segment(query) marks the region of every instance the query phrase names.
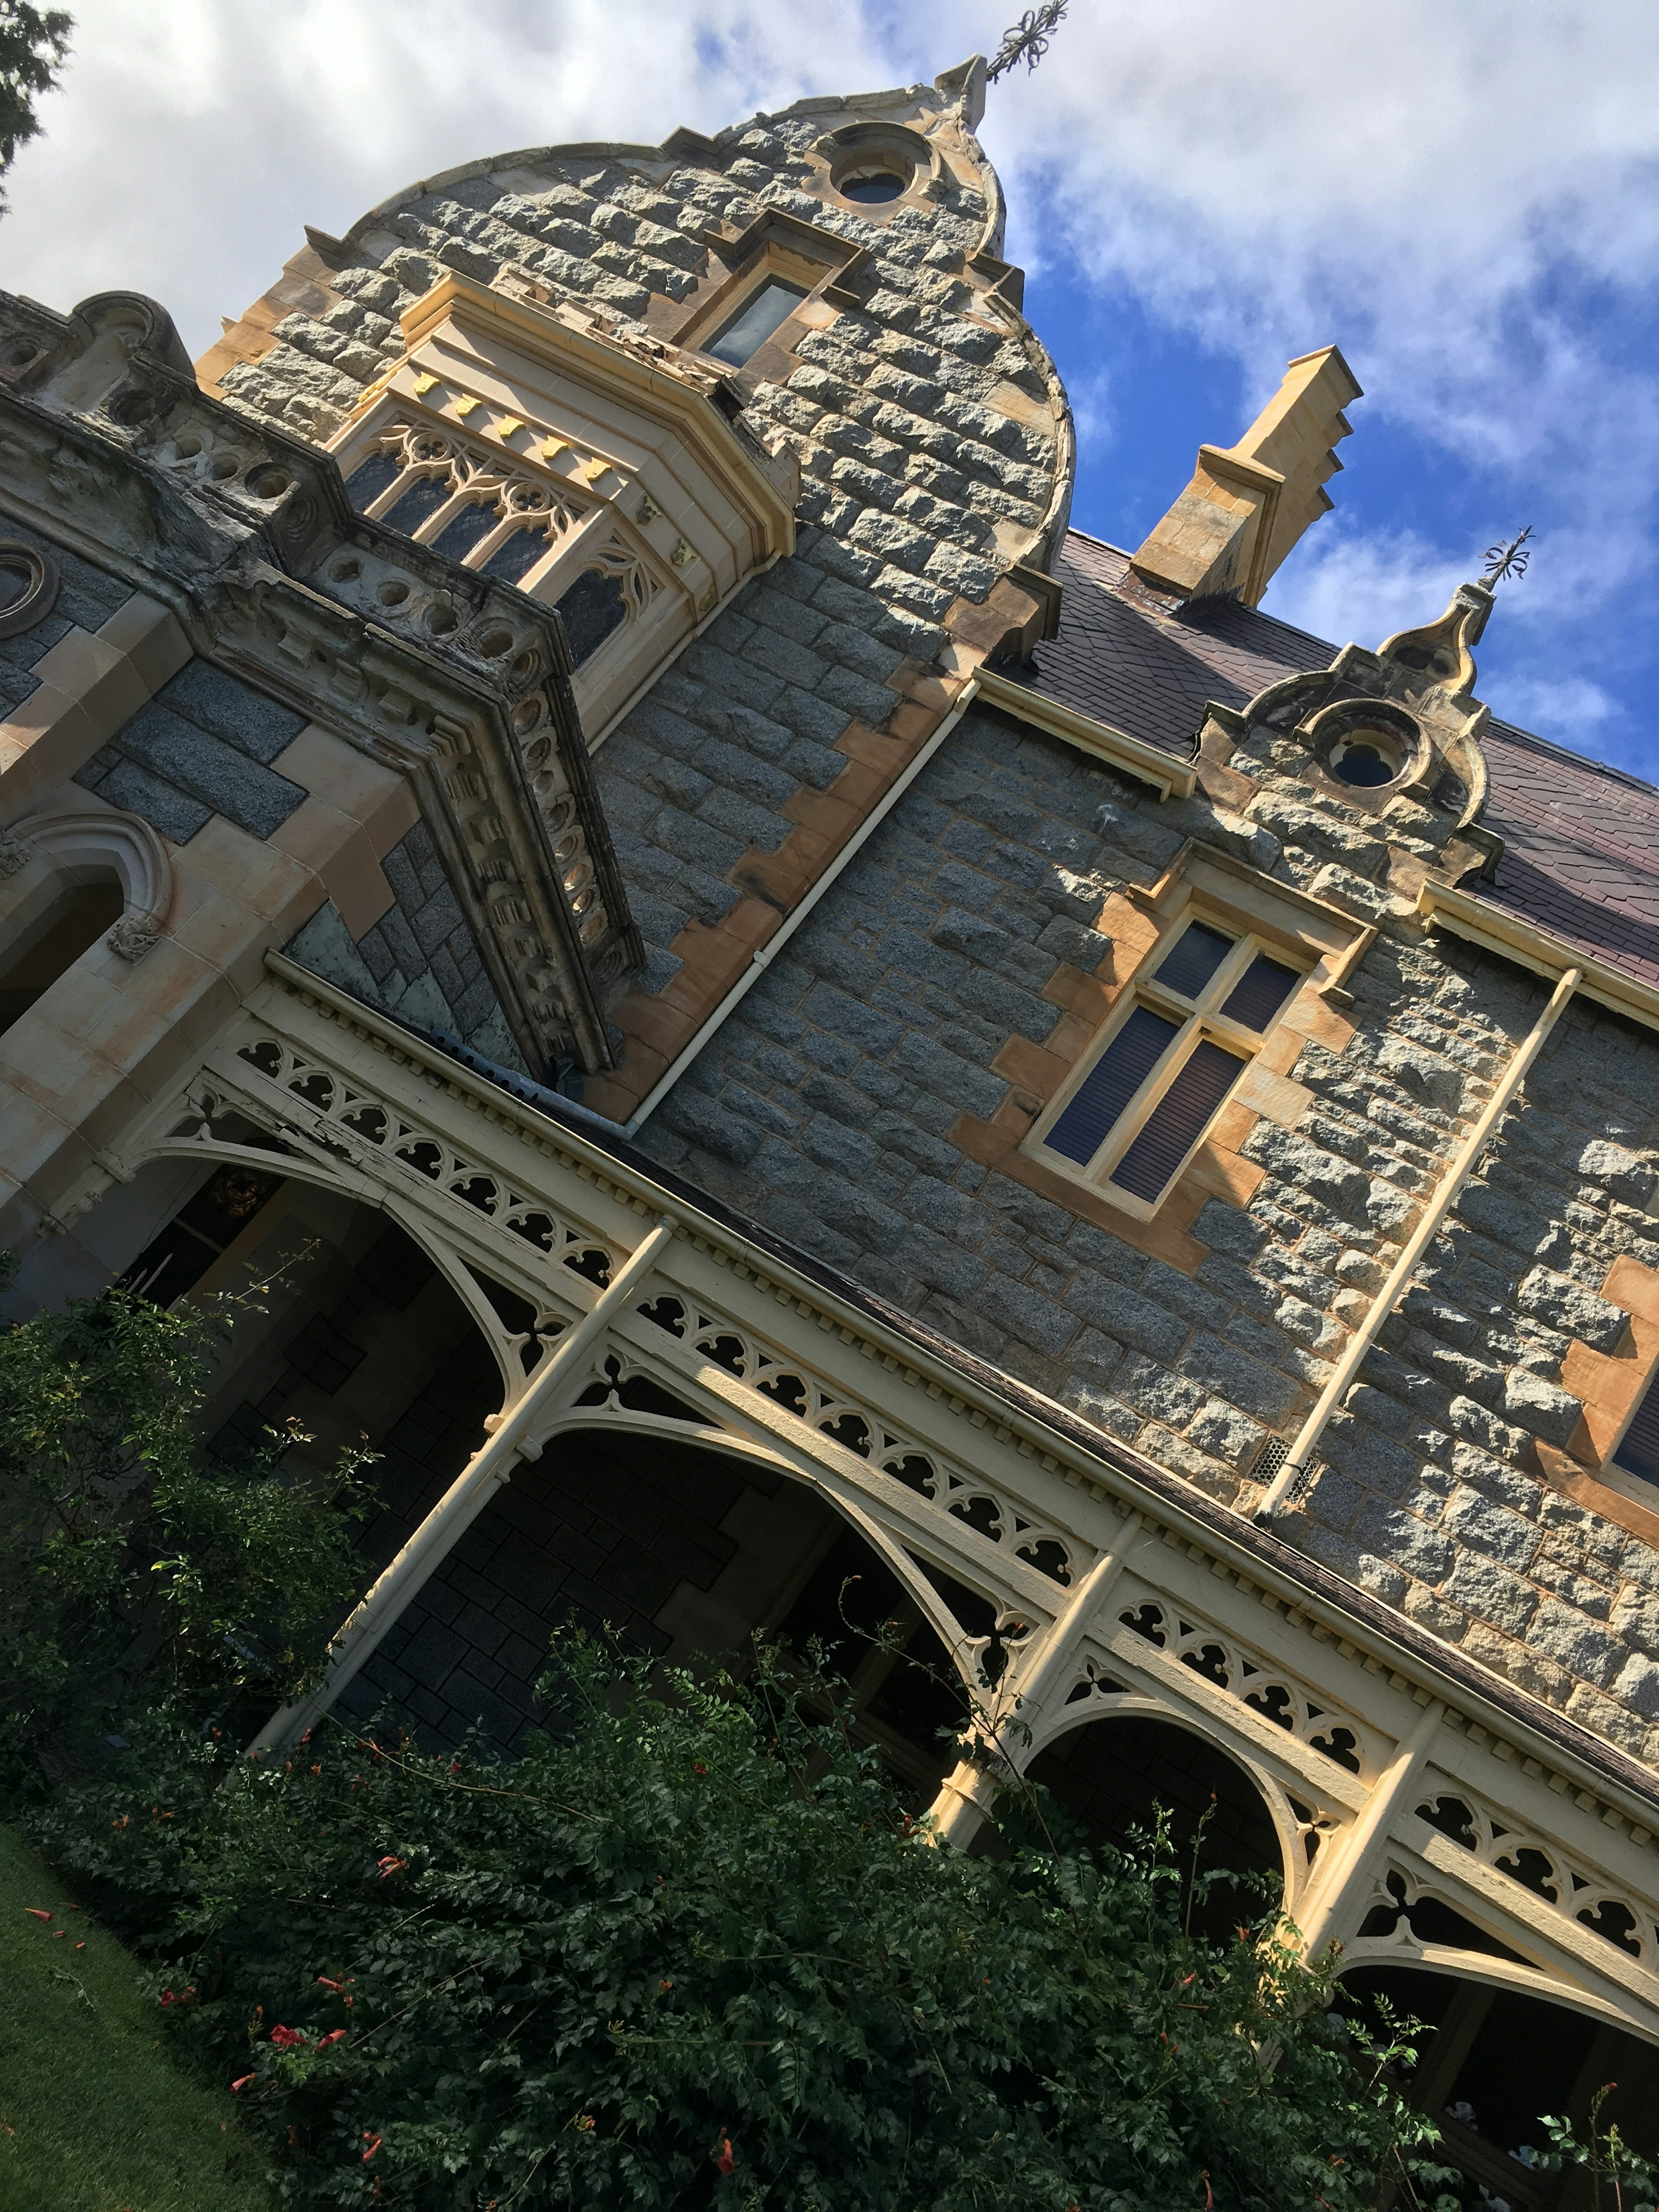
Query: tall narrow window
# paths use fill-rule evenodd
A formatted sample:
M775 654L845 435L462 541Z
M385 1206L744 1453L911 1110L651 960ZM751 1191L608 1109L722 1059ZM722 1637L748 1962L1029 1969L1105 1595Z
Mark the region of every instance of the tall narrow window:
M121 885L112 879L67 886L0 955L0 1032L9 1029L121 915L125 902Z
M1650 1383L1613 1455L1613 1464L1623 1471L1659 1486L1659 1377Z
M1302 971L1261 947L1258 940L1193 916L1158 951L1100 1049L1062 1097L1046 1127L1039 1126L1036 1149L1059 1157L1092 1182L1145 1208L1155 1207L1183 1169L1302 978Z
M749 295L737 313L702 349L732 367L742 367L781 326L806 295L803 289L775 278L768 280Z

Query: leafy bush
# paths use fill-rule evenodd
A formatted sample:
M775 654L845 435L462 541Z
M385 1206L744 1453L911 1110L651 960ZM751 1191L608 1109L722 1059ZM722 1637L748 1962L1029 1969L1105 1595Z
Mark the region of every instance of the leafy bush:
M283 1478L276 1464L290 1439L272 1436L267 1449L234 1467L204 1460L198 1437L214 1348L233 1311L190 1306L166 1312L120 1288L0 1332L0 1785L38 1787L42 1754L59 1771L84 1754L132 1708L169 1698L198 1711L255 1698L276 1702L316 1674L325 1640L349 1605L362 1571L350 1540L360 1460L349 1457L320 1492Z
M669 1678L575 1638L544 1686L565 1721L514 1764L468 1751L434 1757L329 1723L287 1759L256 1764L212 1736L161 1720L133 1753L130 1777L65 1789L33 1825L51 1856L95 1881L157 1960L156 2001L271 2148L289 2201L319 2206L684 2208L805 2212L1355 2212L1431 2132L1401 2104L1377 2051L1327 2025L1325 1984L1263 1930L1219 1948L1184 1933L1191 1882L1162 1845L1139 1856L1053 1847L1042 1826L1006 1861L927 1846L825 1682L806 1686L763 1650L750 1680Z

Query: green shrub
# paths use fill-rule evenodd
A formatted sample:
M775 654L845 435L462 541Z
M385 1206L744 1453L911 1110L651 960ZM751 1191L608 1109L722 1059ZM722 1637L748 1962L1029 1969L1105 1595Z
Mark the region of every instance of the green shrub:
M208 1460L199 1432L214 1348L235 1315L229 1306L162 1310L120 1288L0 1331L0 1789L38 1788L42 1759L58 1772L86 1758L130 1711L169 1698L198 1710L281 1700L316 1675L325 1640L349 1605L362 1571L350 1540L360 1457L348 1458L320 1491L288 1480L276 1468L288 1436L234 1466Z
M1053 1846L1042 1828L1006 1861L928 1845L822 1682L810 1700L764 1650L747 1683L676 1675L654 1689L644 1667L575 1638L547 1684L564 1729L510 1764L477 1753L432 1756L328 1723L287 1759L257 1764L201 1733L160 1721L131 1754L129 1775L65 1789L33 1825L52 1857L93 1880L155 1957L157 2005L273 2152L291 2203L420 2208L702 2207L770 2212L1355 2212L1431 2132L1402 2106L1378 2053L1327 2024L1327 1984L1261 1929L1220 1948L1183 1933L1190 1883L1163 1845L1135 1856Z

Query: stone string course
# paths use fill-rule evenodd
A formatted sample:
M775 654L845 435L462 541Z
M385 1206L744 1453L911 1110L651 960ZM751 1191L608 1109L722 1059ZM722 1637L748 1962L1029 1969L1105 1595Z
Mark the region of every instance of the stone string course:
M696 233L717 221L744 227L765 209L781 209L869 251L876 280L863 306L804 336L787 384L762 383L744 418L768 445L791 444L803 467L799 551L745 590L609 741L598 757L600 785L649 955L642 988L659 993L682 965L674 943L690 922L717 927L742 896L732 872L754 856L775 854L797 824L787 809L803 794L830 792L851 761L836 744L854 721L881 727L897 707L902 665L930 663L945 641L939 620L959 595L982 599L1005 569L998 532L1018 542L1038 528L1055 495L1056 440L1037 417L1065 404L1045 353L1017 321L1006 336L967 310L984 301L962 274L963 257L982 246L987 207L978 193L958 186L924 213L906 207L879 225L802 192L803 153L824 123L782 118L726 136L723 170L578 158L538 162L547 189L529 196L518 167L511 186L478 177L410 203L364 239L365 260L331 276L337 301L320 315L292 314L277 325L276 349L225 374L226 398L313 437L327 436L402 348L397 318L449 267L488 283L509 263L528 270L558 295L620 318L621 334L641 336L651 295L682 298L709 258Z
M1190 1277L968 1158L948 1138L958 1114L993 1115L1008 1087L989 1063L1011 1034L1042 1042L1062 1012L1040 994L1062 961L1093 971L1110 950L1095 925L1111 891L1153 881L1194 830L1218 838L1217 811L1202 798L1170 806L1065 746L973 713L642 1132L647 1149L1214 1495L1233 1498L1269 1435L1292 1433L1544 994L1537 978L1390 916L1353 980L1355 1037L1340 1054L1310 1042L1290 1073L1316 1099L1294 1130L1261 1120L1243 1150L1267 1174L1247 1210L1210 1200L1191 1230L1206 1256ZM1571 1011L1328 1436L1299 1538L1313 1553L1637 1754L1659 1762L1659 1557L1526 1471L1531 1439L1564 1442L1580 1411L1557 1378L1571 1337L1607 1348L1625 1325L1598 1289L1620 1254L1659 1267L1659 1224L1649 1212L1659 1116L1659 1049L1646 1034L1581 1005ZM1309 842L1256 852L1284 878L1330 888L1330 847L1358 830L1285 799L1267 811Z

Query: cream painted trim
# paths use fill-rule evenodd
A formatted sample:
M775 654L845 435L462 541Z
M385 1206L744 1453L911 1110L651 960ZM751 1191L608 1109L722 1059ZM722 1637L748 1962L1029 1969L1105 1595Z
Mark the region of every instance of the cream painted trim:
M729 1273L734 1287L750 1286L872 1358L893 1375L918 1378L952 1419L965 1418L981 1435L1100 1499L1116 1515L1134 1507L1164 1545L1202 1565L1206 1595L1212 1576L1230 1576L1262 1604L1285 1607L1283 1620L1358 1655L1367 1670L1419 1705L1437 1696L1475 1729L1470 1741L1514 1746L1516 1771L1559 1773L1620 1812L1645 1839L1653 1832L1653 1801L1543 1731L1465 1676L1441 1671L1430 1653L1404 1650L1392 1635L1279 1568L1273 1559L1166 1491L1145 1486L1132 1469L1089 1447L871 1310L793 1265L782 1253L752 1243L732 1222L704 1212L684 1190L669 1195L646 1161L624 1158L573 1122L556 1120L447 1055L403 1025L273 950L264 958L271 985L393 1060L423 1072L425 1082L518 1140L629 1212L654 1219L671 1204L695 1249ZM1273 1616L1252 1613L1252 1637L1275 1650L1284 1638ZM1456 1747L1446 1742L1436 1763L1454 1779L1462 1771ZM1068 1425L1077 1418L1055 1403L1057 1423ZM171 1098L158 1110L163 1118L179 1110ZM1111 1542L1104 1529L1096 1552Z
M1644 983L1581 949L1491 903L1449 886L1428 882L1421 888L1417 906L1418 915L1555 981L1572 968L1581 972L1577 993L1650 1028L1659 1028L1659 988Z
M1190 797L1196 786L1196 765L1179 762L1168 754L991 670L981 668L980 700L1082 750L1158 789L1161 799Z

